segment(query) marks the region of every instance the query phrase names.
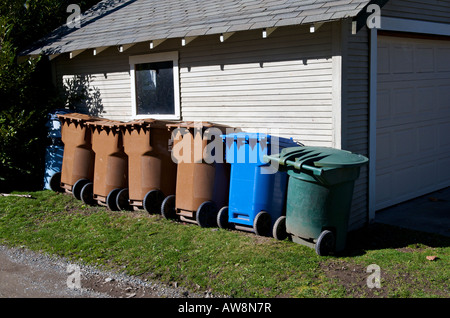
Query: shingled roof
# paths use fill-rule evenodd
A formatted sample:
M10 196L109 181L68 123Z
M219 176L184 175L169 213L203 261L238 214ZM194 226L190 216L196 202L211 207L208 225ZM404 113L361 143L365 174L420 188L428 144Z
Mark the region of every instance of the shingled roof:
M340 0L334 1L314 0L161 0L103 0L82 15L81 28L69 28L65 25L59 28L32 47L22 53L22 55L55 54L104 47L132 44L142 42L234 32L294 25L310 24L337 20L356 16L372 1L366 0Z

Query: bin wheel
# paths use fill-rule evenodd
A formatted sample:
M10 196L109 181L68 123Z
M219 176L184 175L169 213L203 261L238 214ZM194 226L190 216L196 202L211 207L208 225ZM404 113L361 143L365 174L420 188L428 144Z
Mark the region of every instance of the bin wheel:
M49 186L52 191L57 192L64 192L64 190L61 186L61 172L57 172L50 178L49 182Z
M119 193L122 189L120 188L119 188L112 190L107 196L106 201L107 207L112 211L119 211L119 208L116 202L117 197Z
M161 205L161 215L167 219L174 219L176 218L175 201L175 195L168 195L163 201Z
M279 240L283 240L287 238L288 236L286 229L286 216L280 216L276 221L273 228L273 237Z
M229 224L228 220L229 220L228 210L228 206L225 206L220 209L217 215L217 224L219 228L225 229L229 228Z
M151 213L159 213L161 210L162 202L164 201L165 197L163 193L159 190L150 190L145 196L143 202L143 206L146 212Z
M197 224L201 227L213 227L217 225L217 208L214 202L210 201L204 201L198 208L196 212L196 218Z
M120 191L117 195L116 200L116 204L118 208L118 209L123 211L126 210L130 210L131 208L129 204L129 190L126 188L121 190Z
M271 218L268 212L264 211L260 211L256 216L253 223L253 227L256 234L260 236L269 236L271 228Z
M80 180L76 181L72 188L72 194L76 199L80 200L81 198L81 191L84 186L91 181L88 179L84 179L84 178L82 179L78 179Z
M95 201L93 197L93 184L91 181L84 186L83 187L80 194L80 197L83 203L84 203L87 205L94 205Z
M335 238L333 232L332 232L328 230L323 230L325 231L322 231L318 238L316 243L315 248L316 253L320 256L326 256L333 252L335 247Z

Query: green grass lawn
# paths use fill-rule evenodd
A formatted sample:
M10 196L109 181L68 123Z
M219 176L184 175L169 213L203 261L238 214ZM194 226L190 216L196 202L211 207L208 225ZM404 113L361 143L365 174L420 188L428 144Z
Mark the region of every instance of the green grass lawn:
M366 229L349 233L347 248L342 255L323 257L316 255L313 249L287 241L278 241L272 238L260 237L250 233L213 228L202 228L196 225L167 220L158 215L150 215L143 211L113 212L101 207L90 207L66 194L57 194L50 191L31 192L32 198L10 197L0 197L0 244L10 246L24 246L30 249L64 257L91 265L100 265L107 269L167 283L174 282L193 291L211 290L215 294L222 294L234 297L347 297L351 298L386 297L408 298L413 297L436 297L445 298L450 296L450 238L377 224ZM381 288L369 288L366 281L372 273L366 270L371 263L380 267ZM426 256L437 256L434 261L427 260Z

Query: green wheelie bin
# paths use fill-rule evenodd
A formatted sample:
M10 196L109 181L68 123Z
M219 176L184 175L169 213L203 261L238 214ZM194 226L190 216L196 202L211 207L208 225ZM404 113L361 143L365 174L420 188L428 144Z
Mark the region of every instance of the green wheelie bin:
M352 200L355 181L359 178L360 168L368 162L368 157L338 149L323 147L292 147L283 149L280 154L263 157L266 162L275 161L279 163L279 169L286 169L289 177L286 204L286 234L295 242L314 248L318 255L326 255L339 252L345 248Z

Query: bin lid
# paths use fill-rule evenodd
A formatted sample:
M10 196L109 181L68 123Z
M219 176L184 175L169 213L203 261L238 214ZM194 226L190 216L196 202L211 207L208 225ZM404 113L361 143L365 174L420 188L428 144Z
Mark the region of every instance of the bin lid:
M86 125L89 127L101 129L107 129L111 130L116 131L120 128L120 126L123 122L113 120L103 119L105 120L101 120L86 122Z
M234 139L232 140L236 141L239 139L249 140L252 139L252 140L256 139L257 141L266 140L267 140L269 143L271 139L271 135L262 133L258 133L240 132L236 132L238 133L234 133L223 135L221 135L222 139Z
M264 141L265 142L272 145L272 147L278 145L279 149L282 149L290 147L298 147L300 144L292 138L287 138L279 136L263 133L238 132L234 133L223 135L221 135L223 141L230 140L236 141L239 140L243 140L246 142L250 140L255 140L258 142ZM272 151L278 152L278 150L272 149Z
M47 128L49 132L49 136L52 137L56 137L61 138L61 122L58 117L59 114L67 114L72 112L72 111L65 109L57 109L52 112L48 114L48 119L46 124L45 125Z
M102 120L101 118L95 117L88 115L80 113L68 113L66 114L57 114L57 116L59 119L79 122L96 121Z
M51 120L58 119L58 115L62 115L69 114L73 113L73 111L66 109L56 109L54 110L48 114L49 119Z
M295 160L295 163L303 162L307 162L314 165L316 167L326 167L335 168L362 165L368 162L368 158L362 155L353 153L349 151L328 147L292 147L283 149L280 155L280 160L284 160L289 165L293 165L289 163Z
M118 125L121 127L133 129L144 128L166 128L167 125L172 123L174 122L168 121L158 120L150 118L146 119L139 119L126 122L122 122Z

